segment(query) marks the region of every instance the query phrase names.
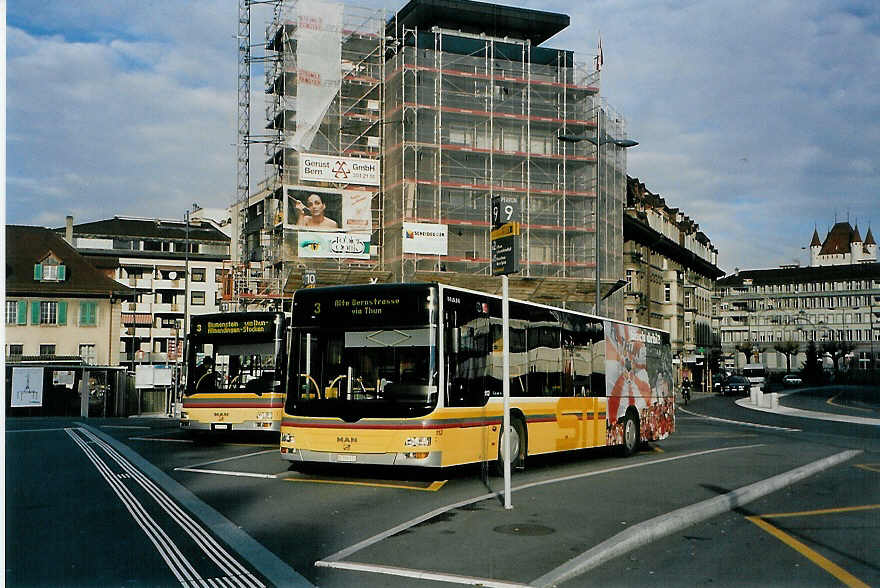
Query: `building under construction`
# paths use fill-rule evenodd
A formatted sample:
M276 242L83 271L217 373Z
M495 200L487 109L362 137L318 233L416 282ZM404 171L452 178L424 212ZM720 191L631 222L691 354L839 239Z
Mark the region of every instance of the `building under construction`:
M244 280L232 290L237 297L257 292L284 293L302 285L303 274L315 275L318 285L375 281L438 281L483 290L500 291L500 280L491 277L491 208L493 195L514 198L522 229L518 244L521 269L509 282L514 297L590 310L594 305L598 266L603 293L622 276L622 217L626 194L625 150L611 140L626 137L623 119L600 102L598 70L591 59L580 63L572 51L544 47L544 43L569 25L568 15L461 0L412 0L392 16L348 5L319 2L278 2L266 34L266 175L257 194L239 195L241 257L264 282L260 287ZM612 298L604 303L602 313L620 317L623 303Z

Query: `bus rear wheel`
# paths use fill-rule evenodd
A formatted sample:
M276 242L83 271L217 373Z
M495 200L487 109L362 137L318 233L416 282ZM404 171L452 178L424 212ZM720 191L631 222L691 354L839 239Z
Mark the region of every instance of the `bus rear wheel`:
M525 457L527 453L527 439L525 426L523 422L520 418L512 417L510 424L511 433L510 440L511 462L511 469L523 470L525 466ZM503 475L504 471L504 456L503 452L504 442L504 433L503 428L499 434L498 456L493 467L498 475Z
M625 457L629 457L638 451L640 440L640 429L638 417L631 411L624 416L623 427L623 443L621 447L621 454Z

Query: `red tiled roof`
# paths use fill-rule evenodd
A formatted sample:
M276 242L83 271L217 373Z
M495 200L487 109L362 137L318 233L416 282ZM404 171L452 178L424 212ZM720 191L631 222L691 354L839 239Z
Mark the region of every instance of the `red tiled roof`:
M826 237L819 254L822 255L849 254L851 250L850 246L854 232L851 225L847 222L838 222L831 230Z

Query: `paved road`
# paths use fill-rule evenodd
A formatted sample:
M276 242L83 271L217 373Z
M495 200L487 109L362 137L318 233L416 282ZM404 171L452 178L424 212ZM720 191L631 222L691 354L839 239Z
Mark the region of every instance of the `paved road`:
M225 541L263 579L285 573L319 586L447 586L453 583L513 586L543 581L563 585L691 585L702 582L722 585L796 583L800 585L839 584L841 571L866 584L880 584L880 562L876 531L880 498L880 450L876 427L798 418L749 410L729 398L697 397L678 418L677 434L628 460L603 450L529 460L527 471L514 477L513 511L505 511L497 494L502 480L484 476L480 467L448 471L440 481L423 474L382 470L329 470L302 474L288 471L270 439L234 437L215 444L197 445L182 437L171 423L160 421L89 421L88 430L132 449L132 454L204 506L202 515L214 513L256 542L257 548L233 537ZM92 537L88 523L102 518L114 499L78 453L83 453L65 431L8 434L7 478L18 474L28 482L7 495L7 522L27 526L29 519L50 521L56 536L52 553L72 552L61 560L87 566L73 585L162 585L155 560L139 566L117 554L109 559L81 544L121 543L114 534L133 526L124 511L115 512L108 533ZM687 524L695 517L692 505L705 505L740 488L774 479L782 479L781 489L649 542L584 570L578 560L607 542L616 550L634 537L639 539L677 508ZM7 553L7 582L18 585L47 584L63 569L33 571L45 549L34 531L22 542L7 523L7 541L20 540L11 559ZM83 485L82 476L92 480L79 496L64 497L64 508L40 511L28 500L48 478L56 488ZM791 483L790 472L840 456L852 448L862 452ZM44 460L47 448L34 448L28 435L49 439L59 460ZM7 427L45 427L52 423L7 420ZM132 539L130 553L148 553L151 545ZM79 526L88 540L71 547L71 533ZM226 529L216 521L208 526L223 540ZM768 514L808 513L774 518ZM145 429L113 428L142 425Z

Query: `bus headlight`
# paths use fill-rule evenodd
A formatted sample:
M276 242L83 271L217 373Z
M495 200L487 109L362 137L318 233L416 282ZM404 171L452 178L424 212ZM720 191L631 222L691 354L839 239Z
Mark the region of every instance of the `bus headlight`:
M431 447L431 437L408 437L405 442L405 447Z
M294 437L292 434L286 433L282 433L281 436L281 442L284 443L294 443Z

